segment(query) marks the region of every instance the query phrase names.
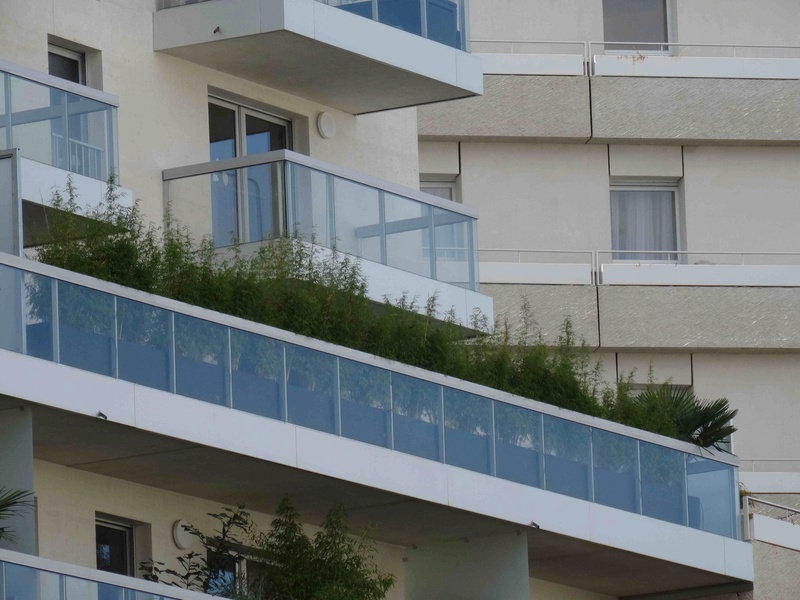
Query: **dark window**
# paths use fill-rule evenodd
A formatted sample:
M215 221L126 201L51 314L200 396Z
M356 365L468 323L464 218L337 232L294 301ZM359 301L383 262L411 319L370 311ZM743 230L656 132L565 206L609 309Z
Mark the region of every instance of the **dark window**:
M133 529L123 525L97 521L96 526L96 547L97 569L103 571L129 576L134 576L133 561Z
M207 593L213 596L218 596L226 598L234 598L236 595L236 572L237 562L234 556L227 554L223 554L209 550L207 558L209 577Z
M84 55L80 53L54 46L50 46L48 53L48 70L49 74L78 84L85 84L85 64Z
M664 44L668 41L668 24L666 0L603 0L604 39L609 42ZM662 50L663 48L643 46L624 46L614 47L607 45L606 49L633 50Z

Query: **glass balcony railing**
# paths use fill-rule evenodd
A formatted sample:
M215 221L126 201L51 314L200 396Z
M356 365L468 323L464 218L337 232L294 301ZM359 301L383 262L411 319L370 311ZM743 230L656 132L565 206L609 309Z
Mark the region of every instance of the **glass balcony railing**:
M165 596L155 593L149 588L154 588L158 584L149 584L130 578L131 587L125 587L90 578L79 577L17 563L4 558L0 563L0 600L174 600L187 595L176 589L177 595ZM114 576L98 571L93 571L97 579L114 579L118 581L126 578ZM20 556L20 561L43 562L39 559L32 561L28 557ZM58 564L51 561L46 561L54 566ZM148 587L147 592L139 587Z
M277 151L266 154L164 171L171 216L196 234L211 235L217 247L229 246L235 239L243 243L261 241L287 232L299 234L304 240L429 278L473 290L478 288L477 261L477 225L475 213L466 207L430 195L344 170L289 151Z
M0 348L265 417L286 422L584 500L729 537L739 538L737 468L721 455L630 428L541 405L534 411L524 401L500 392L273 329L214 314L187 304L184 312L152 296L114 286L3 254L0 260Z
M461 50L467 50L466 22L467 14L467 0L315 0L324 4L339 8L353 14L370 19ZM157 5L158 9L169 8L209 1L210 0L158 0Z
M52 76L31 72L0 62L0 149L19 148L23 157L106 182L111 172L117 173L116 106L97 98L108 99L107 95ZM26 74L19 75L9 69Z

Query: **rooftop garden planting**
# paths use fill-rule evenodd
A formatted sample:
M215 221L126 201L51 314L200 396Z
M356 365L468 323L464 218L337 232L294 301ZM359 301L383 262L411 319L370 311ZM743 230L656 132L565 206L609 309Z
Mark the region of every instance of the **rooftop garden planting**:
M707 447L716 447L736 429L729 423L736 414L725 399L700 400L689 390L668 384L651 385L641 394L633 394L630 377L611 384L604 382L600 365L593 361L590 350L576 338L569 321L565 321L557 344L549 346L537 332L533 318L535 308L525 307L521 325L513 330L508 322L488 323L484 315L476 314L466 329L452 317L436 319L436 298L428 298L420 315L417 298L405 298L376 307L366 294L366 284L357 259L339 252L325 253L291 235L263 243L254 254L245 256L236 245L230 253L221 256L210 239L195 240L186 228L168 220L164 227L147 224L138 208L128 209L119 206L113 181L109 183L105 200L89 214L81 214L71 180L64 191L54 191L46 236L49 242L36 250L37 260L82 274L297 333L522 396Z

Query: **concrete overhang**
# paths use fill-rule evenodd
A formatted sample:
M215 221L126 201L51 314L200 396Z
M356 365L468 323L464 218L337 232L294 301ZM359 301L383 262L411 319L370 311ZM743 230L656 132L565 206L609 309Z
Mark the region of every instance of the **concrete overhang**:
M477 56L312 0L214 0L159 10L154 14L154 50L180 58L354 114L359 114L419 105L479 95L483 88L481 60Z
M232 505L244 502L250 509L271 514L285 493L291 497L304 521L318 525L333 502L342 501L356 529L373 523L377 540L409 547L518 532L527 537L530 576L618 597L727 586L749 587L753 578L752 550L747 543L588 502L328 434L161 392L25 356L0 350L0 409L22 404L32 407L34 455L37 459L101 475Z

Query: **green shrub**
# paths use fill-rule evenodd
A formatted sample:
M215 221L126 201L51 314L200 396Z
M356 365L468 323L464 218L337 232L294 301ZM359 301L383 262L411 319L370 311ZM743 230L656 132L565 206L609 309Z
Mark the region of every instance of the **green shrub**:
M367 287L358 260L338 252L326 252L291 235L261 243L253 255L245 256L238 245L225 255L214 248L211 239L194 240L187 229L169 220L163 228L145 224L140 210L120 207L114 181L109 182L104 202L84 217L78 207L75 187L68 181L66 190L54 192L52 203L55 209L49 224L49 243L37 249L39 260L65 269L301 334L562 407L706 446L715 445L734 430L727 422L735 415L724 398L711 403L691 397L684 404L692 410L677 409L677 404L653 399L668 392L652 385L647 394L633 397L628 379L611 386L604 384L599 364L592 366L590 349L577 341L570 321L565 321L555 349L548 346L536 328L529 305L524 305L520 330L513 334L507 321L490 328L484 315L474 314L470 324L474 334L470 339L451 312L443 319L437 317L437 298L429 298L421 312L416 299L404 297L376 308L366 295Z

